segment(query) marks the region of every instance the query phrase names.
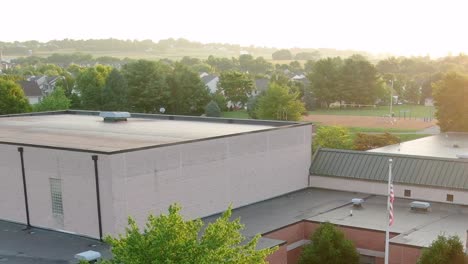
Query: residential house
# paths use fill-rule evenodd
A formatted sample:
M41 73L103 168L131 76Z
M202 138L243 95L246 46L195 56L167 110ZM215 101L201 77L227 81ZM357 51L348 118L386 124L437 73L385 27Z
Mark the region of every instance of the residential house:
M219 77L216 75L212 74L208 74L201 77L201 78L204 83L209 90L211 94L216 93L219 80Z
M44 96L43 92L41 90L37 82L33 81L29 81L28 80L24 81L20 81L19 83L23 90L28 100L31 105L36 104L40 102Z

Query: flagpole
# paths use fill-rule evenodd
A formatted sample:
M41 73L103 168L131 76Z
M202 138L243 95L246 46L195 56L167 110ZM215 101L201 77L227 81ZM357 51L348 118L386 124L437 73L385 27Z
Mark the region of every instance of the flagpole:
M389 234L390 224L389 220L390 216L390 191L391 187L392 169L392 159L389 159L389 172L388 179L387 198L387 224L386 229L385 248L385 264L388 264L389 262Z

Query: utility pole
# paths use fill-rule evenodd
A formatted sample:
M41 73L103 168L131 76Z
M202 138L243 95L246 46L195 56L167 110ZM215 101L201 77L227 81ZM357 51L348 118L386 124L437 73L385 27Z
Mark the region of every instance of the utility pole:
M392 78L391 83L390 99L390 117L393 118L392 105L393 107L393 93L394 81Z

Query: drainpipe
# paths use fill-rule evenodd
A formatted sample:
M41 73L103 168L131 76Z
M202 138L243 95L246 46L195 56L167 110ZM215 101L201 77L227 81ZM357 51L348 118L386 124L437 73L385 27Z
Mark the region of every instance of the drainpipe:
M101 212L100 193L99 183L98 164L98 156L93 154L92 159L94 161L95 179L96 190L98 218L99 228L99 238L101 242L103 237L102 226Z
M23 154L24 150L23 147L18 147L18 152L20 153L21 167L22 173L22 177L24 196L25 203L26 217L27 225L26 229L27 229L31 228L29 212L28 196L27 189L25 173L24 161L24 157Z

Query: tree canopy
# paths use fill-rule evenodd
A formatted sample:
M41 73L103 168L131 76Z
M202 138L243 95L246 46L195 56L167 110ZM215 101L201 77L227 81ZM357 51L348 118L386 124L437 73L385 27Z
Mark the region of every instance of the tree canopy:
M26 96L25 95L22 88L18 84L11 80L6 80L0 77L0 114L9 114L22 113L31 111L31 107Z
M291 51L286 49L283 49L276 51L273 53L272 54L272 59L275 60L291 60L293 57Z
M170 93L166 78L169 68L160 62L149 61L145 60L139 60L139 61L127 64L123 68L123 73L127 80L129 92L129 97L130 109L134 112L153 113L158 111L162 107L167 107L170 95Z
M200 114L204 112L204 108L210 99L209 92L205 85L201 80L197 73L181 63L176 63L174 67L167 77L168 87L170 91L170 95L167 107L167 112L174 114L193 114L195 113Z
M53 91L53 92L42 99L42 101L37 104L33 106L33 110L37 112L44 111L48 111L65 110L69 109L71 103L70 99L66 97L64 88L58 87Z
M128 110L128 88L127 81L124 77L120 72L120 71L114 68L109 74L106 79L104 87L102 91L102 110L111 111L123 111Z
M231 101L234 105L240 104L242 107L248 101L249 95L253 93L254 87L253 82L249 75L236 71L229 71L227 72L223 72L220 76L220 80L218 84L219 87L224 94L227 100Z
M306 111L304 105L298 98L298 93L290 93L289 87L280 85L273 82L265 93L265 95L261 96L258 100L258 104L256 107L256 115L261 119L286 120L297 121L301 119L302 113Z
M111 246L113 259L104 263L147 264L172 263L199 264L221 263L230 264L260 264L267 263L265 258L278 248L256 250L256 246L260 236L258 235L249 241L239 232L244 228L239 219L231 220L231 207L215 221L206 225L199 219L193 220L184 220L180 212L182 208L176 204L170 206L167 215L163 214L156 216L150 215L143 231L139 228L134 220L130 218L125 234L118 237L108 237L104 240Z
M467 263L465 260L464 247L459 237L455 236L446 237L441 235L434 241L433 241L429 247L423 250L421 255L417 263L420 264L438 264L442 263L461 264Z
M108 66L99 65L95 67L87 68L78 75L76 83L77 89L80 93L81 97L81 105L83 109L92 110L101 110L102 106L102 94L104 86L106 82L107 77L111 70L112 69Z
M351 241L345 238L343 233L330 223L322 223L311 236L311 243L305 246L302 252L298 263L301 264L359 264L359 254Z
M436 111L436 116L440 127L443 132L449 131L468 132L468 76L453 72L445 75L443 78L434 85L434 96Z

